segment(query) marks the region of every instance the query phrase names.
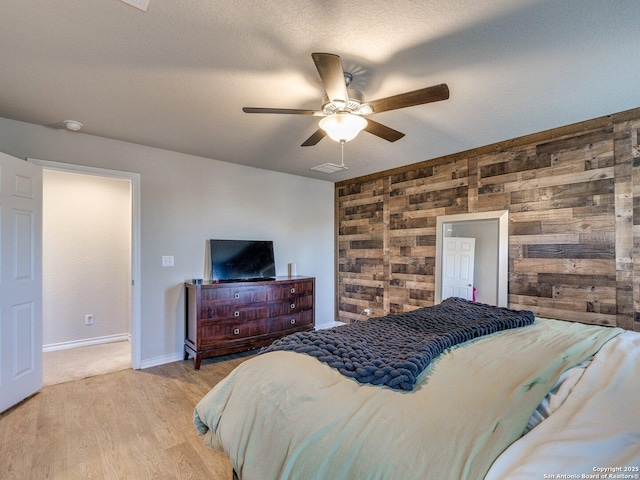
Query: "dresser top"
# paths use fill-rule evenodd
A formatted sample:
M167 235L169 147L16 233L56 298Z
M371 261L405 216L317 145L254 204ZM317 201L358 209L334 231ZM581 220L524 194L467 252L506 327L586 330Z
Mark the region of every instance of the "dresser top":
M211 281L202 281L202 283L196 283L195 280L185 281L186 285L202 286L221 285L240 285L244 286L251 285L265 285L272 284L275 282L309 280L314 280L314 277L302 276L299 275L295 276L277 276L269 280L241 280Z

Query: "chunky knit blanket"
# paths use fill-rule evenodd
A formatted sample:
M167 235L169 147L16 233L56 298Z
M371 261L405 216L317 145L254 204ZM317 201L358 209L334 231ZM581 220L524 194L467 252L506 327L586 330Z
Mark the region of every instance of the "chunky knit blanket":
M534 322L534 314L529 311L518 311L472 302L460 298L450 297L437 306L423 308L400 314L393 314L326 330L296 333L277 340L271 345L262 349L261 353L280 350L286 350L310 355L336 369L341 373L362 383L377 385L385 385L394 389L412 390L418 376L435 358L448 348L467 341L503 330L528 325Z

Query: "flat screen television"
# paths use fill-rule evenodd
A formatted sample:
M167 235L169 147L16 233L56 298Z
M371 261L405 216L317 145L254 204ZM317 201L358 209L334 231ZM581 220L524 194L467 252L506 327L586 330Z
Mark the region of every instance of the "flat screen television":
M211 239L209 243L211 264L211 281L245 281L274 280L276 273L273 246L273 241L236 240Z

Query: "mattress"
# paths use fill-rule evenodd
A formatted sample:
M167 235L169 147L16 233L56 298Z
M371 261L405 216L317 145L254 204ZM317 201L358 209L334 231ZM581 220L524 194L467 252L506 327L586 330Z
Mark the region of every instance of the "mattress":
M412 391L401 391L382 386L362 384L308 355L285 351L269 352L244 362L200 401L194 412L194 423L207 444L228 454L240 479L296 478L300 479L495 478L541 478L545 474L557 474L572 465L586 470L611 465L635 467L639 464L640 415L634 398L639 398L640 335L616 329L538 318L532 325L487 335L447 349L420 374ZM610 437L612 448L603 451L599 462L571 460L581 454L591 455L591 445ZM552 460L547 429L558 438L558 456L568 463ZM606 402L617 407L600 416ZM619 422L610 422L610 416L621 415ZM517 467L523 476L511 476ZM607 418L605 425L593 419ZM592 427L583 420L590 416ZM595 436L593 428L602 429Z

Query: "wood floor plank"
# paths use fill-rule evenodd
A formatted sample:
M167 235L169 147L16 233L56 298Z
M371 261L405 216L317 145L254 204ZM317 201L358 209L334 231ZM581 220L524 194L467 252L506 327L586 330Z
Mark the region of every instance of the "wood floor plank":
M240 364L253 356L254 352L204 360L199 371L194 370L192 361L182 361L138 371L126 370L43 388L39 393L0 415L0 479L9 479L120 480L124 478L149 479L185 479L232 480L232 465L224 454L204 446L193 424L193 410L196 404L211 388Z
M32 456L30 454L35 443L37 421L40 405L41 395L37 395L0 414L0 479L24 479L30 477Z
M68 478L66 474L67 469L65 459L63 458L44 464L43 464L31 469L29 480L37 480L64 479Z
M66 430L64 424L64 407L66 404L68 390L62 385L56 385L42 391L40 395L42 396L37 422L36 430L35 445L39 448L34 448L32 452L32 465L34 468L43 467L50 465L65 459L66 455L65 449L66 437Z
M66 462L70 478L99 479L103 478L102 466L98 452L98 439L95 419L93 413L97 392L97 388L84 388L84 383L72 382L69 386L70 390L65 407L65 426L67 430L66 453ZM85 384L93 385L101 379L86 380Z

